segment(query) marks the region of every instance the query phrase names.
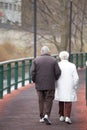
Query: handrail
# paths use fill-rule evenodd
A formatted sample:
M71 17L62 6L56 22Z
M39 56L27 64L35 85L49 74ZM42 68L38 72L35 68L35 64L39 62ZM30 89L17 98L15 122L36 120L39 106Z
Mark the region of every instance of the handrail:
M0 98L3 98L4 94L4 91L7 91L7 95L9 92L10 94L12 89L16 89L20 86L25 86L25 85L32 82L31 78L30 69L32 64L32 60L35 58L32 57L28 57L30 58L25 58L10 60L4 62L0 62ZM85 65L85 63L87 59L87 53L71 53L70 56L70 61L76 64L77 69L78 67L83 68ZM59 62L59 59L58 54L55 54L51 56L55 57ZM28 83L26 82L28 81Z
M17 62L25 60L33 59L33 57L28 57L30 58L23 58L11 60L6 61L2 62L0 62L0 65L4 64L2 65L9 63L13 63L19 61Z
M87 53L81 53L83 52L79 53L71 53L70 56L70 61L74 63L75 63L77 68L79 67L82 68L86 66L85 64L87 59Z
M5 89L7 92L7 93L11 93L11 90L13 86L15 90L16 89L17 89L19 84L21 83L21 86L24 86L25 85L25 81L29 81L27 82L31 83L31 79L30 70L33 58L32 57L30 58L24 58L12 60L9 60L4 62L0 62L0 98L3 98Z

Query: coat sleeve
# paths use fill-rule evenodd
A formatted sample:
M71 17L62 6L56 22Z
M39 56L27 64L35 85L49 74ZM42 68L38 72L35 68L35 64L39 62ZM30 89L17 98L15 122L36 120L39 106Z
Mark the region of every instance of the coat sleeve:
M77 89L79 85L79 78L77 70L75 65L74 64L73 74L73 78L74 88Z
M31 77L33 82L35 82L35 81L36 77L35 79L36 75L36 68L35 61L32 62L31 71Z
M55 79L58 80L61 74L61 70L57 62L55 64Z

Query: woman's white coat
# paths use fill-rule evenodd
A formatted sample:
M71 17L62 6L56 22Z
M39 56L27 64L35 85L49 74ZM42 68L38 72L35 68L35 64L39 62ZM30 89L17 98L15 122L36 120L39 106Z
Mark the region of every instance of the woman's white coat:
M72 102L77 101L77 96L76 92L78 85L79 78L76 68L75 64L72 63L66 60L63 60L59 62L59 65L61 70L61 74L60 78L56 81L55 98L55 100L61 101Z

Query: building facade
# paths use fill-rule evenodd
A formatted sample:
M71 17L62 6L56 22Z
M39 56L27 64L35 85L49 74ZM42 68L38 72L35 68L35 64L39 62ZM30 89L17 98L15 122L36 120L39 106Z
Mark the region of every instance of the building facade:
M7 23L12 24L16 24L20 26L21 26L21 0L0 0L0 23Z

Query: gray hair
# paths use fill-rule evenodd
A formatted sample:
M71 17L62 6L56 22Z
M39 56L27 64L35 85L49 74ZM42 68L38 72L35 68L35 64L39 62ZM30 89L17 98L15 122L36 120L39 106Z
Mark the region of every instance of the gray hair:
M41 54L49 54L50 52L49 48L47 46L43 46L41 49Z
M69 53L67 51L63 51L59 53L59 58L62 60L68 60L69 56Z

